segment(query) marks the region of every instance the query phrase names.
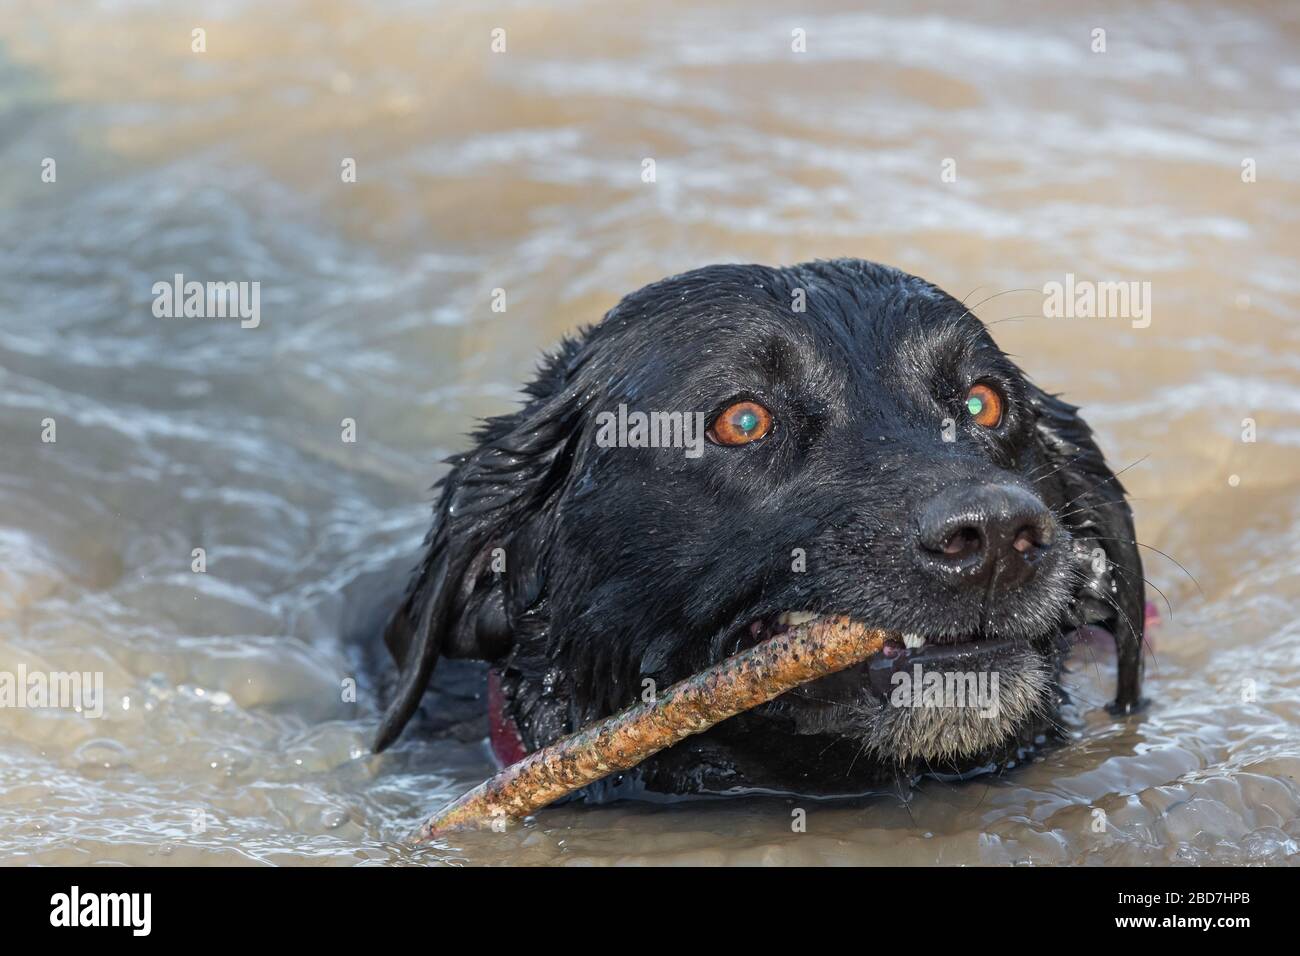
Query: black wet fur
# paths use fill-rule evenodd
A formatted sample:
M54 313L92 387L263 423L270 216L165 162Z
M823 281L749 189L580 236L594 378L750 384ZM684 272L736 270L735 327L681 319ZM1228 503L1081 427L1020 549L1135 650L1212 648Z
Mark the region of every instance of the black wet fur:
M779 267L715 265L657 282L626 297L597 324L566 340L545 360L519 411L484 422L468 451L449 460L423 557L384 637L402 672L375 742L378 751L392 742L419 705L439 657L489 660L502 671L513 714L530 748L640 700L648 678L661 689L725 657L741 643L749 623L789 610L847 613L877 626L924 634L937 644L979 638L1008 638L1042 656L1059 678L1063 634L1083 622L1111 628L1119 651L1118 711L1132 710L1141 696L1142 569L1125 494L1075 407L1033 385L962 303L918 277L857 259ZM684 743L591 794L620 796L624 787L684 794L766 789L815 795L851 792L922 772L963 773L1007 765L1053 732L1063 695L1055 682L1050 708L1010 730L999 744L957 761L896 760L861 753L852 709L871 704L838 702L814 715L790 695ZM1025 490L1050 511L1053 535L1028 582L963 588L936 577L918 556L918 515L938 494L956 498L985 486ZM595 415L614 410L705 412L708 419L740 397L770 408L775 424L765 439L737 448L707 443L697 459L676 448L606 448L597 446ZM1006 412L995 430L979 426L963 407L969 386L987 382L1006 395ZM1100 547L1108 568L1096 573L1086 558ZM792 570L801 549L806 570Z

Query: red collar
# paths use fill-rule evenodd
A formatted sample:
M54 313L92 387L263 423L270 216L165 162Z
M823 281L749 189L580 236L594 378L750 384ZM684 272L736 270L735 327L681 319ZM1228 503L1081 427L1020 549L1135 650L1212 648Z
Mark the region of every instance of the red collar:
M528 752L515 721L507 709L507 700L501 684L500 672L495 668L490 668L488 674L488 697L489 739L493 754L502 767L508 766L521 760Z

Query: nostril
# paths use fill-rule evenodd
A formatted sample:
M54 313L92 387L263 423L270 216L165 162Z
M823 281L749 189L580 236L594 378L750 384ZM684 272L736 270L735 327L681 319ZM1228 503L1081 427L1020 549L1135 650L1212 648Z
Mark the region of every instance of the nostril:
M925 570L939 576L941 580L963 586L979 586L989 581L1004 590L1022 585L1035 575L1058 535L1049 511L1034 494L1014 486L982 485L973 487L958 485L939 494L925 504L916 518L918 557Z
M1031 558L1041 549L1048 547L1051 543L1051 537L1050 530L1037 524L1025 524L1018 529L1012 539L1011 546L1015 551L1026 558Z
M1041 547L1042 543L1036 528L1026 526L1019 529L1013 538L1012 545L1013 549L1023 555L1027 555Z
M983 546L983 538L977 528L970 526L960 527L947 537L943 543L942 552L945 557L961 560L979 552Z

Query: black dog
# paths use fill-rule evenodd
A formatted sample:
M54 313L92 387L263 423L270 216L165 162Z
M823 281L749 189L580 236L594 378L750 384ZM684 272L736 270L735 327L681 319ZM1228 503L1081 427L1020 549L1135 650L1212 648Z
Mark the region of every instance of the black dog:
M520 411L485 422L474 450L450 460L424 558L385 635L402 675L375 746L387 747L417 708L439 655L492 661L493 744L507 761L639 700L810 614L842 613L906 635L865 664L800 689L671 749L593 796L618 795L632 786L673 793L730 792L758 788L819 795L860 792L903 774L954 773L1006 766L1054 734L1062 702L1061 662L1074 632L1087 625L1110 628L1120 657L1116 709L1126 713L1139 703L1144 606L1141 567L1125 493L1074 407L1034 387L962 304L922 279L858 259L783 267L724 265L692 271L637 291L547 360ZM927 671L997 679L995 707L902 697L897 688Z

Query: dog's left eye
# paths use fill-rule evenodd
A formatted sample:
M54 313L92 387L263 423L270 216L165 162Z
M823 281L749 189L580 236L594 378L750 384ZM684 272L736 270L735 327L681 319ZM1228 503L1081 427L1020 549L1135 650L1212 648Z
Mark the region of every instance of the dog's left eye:
M770 431L772 424L772 416L769 410L756 402L748 401L739 401L725 408L714 420L707 432L709 439L717 444L728 446L744 445L762 438Z

